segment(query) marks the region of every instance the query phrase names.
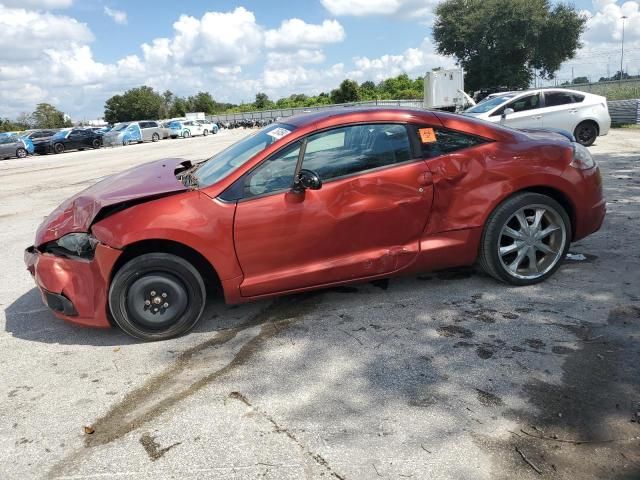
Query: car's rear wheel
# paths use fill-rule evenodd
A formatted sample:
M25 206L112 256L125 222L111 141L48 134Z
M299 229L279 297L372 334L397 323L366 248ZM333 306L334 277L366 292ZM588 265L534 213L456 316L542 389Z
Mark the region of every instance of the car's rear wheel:
M584 121L579 124L576 128L574 132L574 136L576 139L576 141L586 147L590 146L594 143L596 139L598 134L598 130L597 126L594 122L590 121Z
M27 157L28 153L26 149L22 148L18 148L16 151L16 156L19 158L23 158Z
M99 149L101 145L101 141L98 139L94 139L92 142L92 147L95 149Z
M203 129L203 136L208 136L209 132L206 128L204 131Z
M548 196L530 192L524 192L515 195L498 206L490 216L485 226L480 248L479 263L488 274L501 281L515 285L530 285L543 281L554 273L562 263L571 242L571 222L565 209L556 201Z
M154 142L158 142L160 139L159 135L156 133L155 132L152 136L152 141Z
M134 258L126 263L115 275L109 291L109 305L115 323L128 334L144 340L162 340L182 335L194 327L200 318L204 309L206 300L206 289L201 276L196 268L183 258L168 253L148 253Z
M64 144L60 143L56 143L54 146L54 151L56 154L60 154L64 152L65 150Z
M185 130L183 133L183 138L189 138L191 135L189 130Z

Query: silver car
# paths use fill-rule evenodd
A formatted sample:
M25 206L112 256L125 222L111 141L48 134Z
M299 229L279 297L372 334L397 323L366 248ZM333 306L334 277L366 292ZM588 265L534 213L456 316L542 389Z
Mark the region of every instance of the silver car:
M113 129L103 135L103 145L108 146L129 145L135 143L141 143L145 141L151 141L156 142L163 138L164 133L162 128L158 122L154 121L140 121L136 122L128 122L116 124Z
M23 158L27 157L29 153L29 147L25 141L16 135L2 135L0 138L0 159L5 159L14 157Z
M574 90L550 88L516 92L506 92L491 95L476 105L466 110L464 114L497 123L501 123L514 128L545 128L565 130L573 134L578 142L585 146L589 146L593 144L597 136L606 135L610 129L611 121L605 97Z

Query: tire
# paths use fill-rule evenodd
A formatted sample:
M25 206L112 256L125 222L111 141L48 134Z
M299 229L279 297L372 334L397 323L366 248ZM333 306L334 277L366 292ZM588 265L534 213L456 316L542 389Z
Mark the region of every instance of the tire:
M92 148L95 149L99 149L101 146L101 141L98 139L94 139L92 142Z
M63 153L65 150L64 144L60 143L55 143L53 149L54 149L54 153L59 154Z
M158 142L160 139L159 135L156 133L155 132L152 136L152 142Z
M218 133L219 129L220 128L214 128L212 132L214 135Z
M16 151L16 157L21 158L26 158L28 155L28 153L26 149L22 148L18 148Z
M187 138L191 137L190 131L189 130L185 130L183 133L183 138Z
M209 132L206 128L204 131L203 129L203 136L208 136Z
M184 259L175 255L164 253L147 253L129 260L116 274L109 289L109 306L115 323L126 333L137 338L150 341L167 339L182 335L194 327L202 315L206 301L206 289L201 276L196 268Z
M479 264L486 273L503 282L518 286L530 285L544 281L559 268L567 253L571 240L571 222L565 209L555 200L547 196L531 192L523 192L514 195L503 202L493 211L486 222L480 246Z
M574 136L577 142L586 147L591 146L595 141L598 135L598 128L596 123L592 121L584 121L577 125L574 131Z

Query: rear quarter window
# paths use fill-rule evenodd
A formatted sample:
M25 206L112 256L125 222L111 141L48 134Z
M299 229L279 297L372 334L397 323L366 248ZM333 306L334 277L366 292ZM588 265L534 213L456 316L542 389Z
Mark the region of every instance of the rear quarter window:
M416 127L416 136L421 149L422 158L428 159L433 158L480 145L489 142L486 139L469 134L441 128L423 127Z

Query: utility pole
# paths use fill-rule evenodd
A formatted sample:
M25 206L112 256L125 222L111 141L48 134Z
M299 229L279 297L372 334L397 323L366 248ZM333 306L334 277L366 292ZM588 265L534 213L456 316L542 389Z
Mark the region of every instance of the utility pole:
M622 20L622 33L621 48L621 52L620 73L620 83L622 82L623 74L623 65L624 51L624 47L625 21L628 17L623 15L621 18Z

